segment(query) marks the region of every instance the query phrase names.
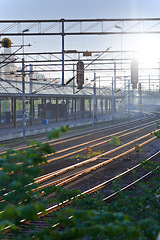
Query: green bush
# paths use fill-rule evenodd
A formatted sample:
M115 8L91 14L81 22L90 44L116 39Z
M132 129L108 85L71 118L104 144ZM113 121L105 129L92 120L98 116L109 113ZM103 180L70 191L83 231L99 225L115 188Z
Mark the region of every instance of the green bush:
M118 138L120 137L114 136L113 136L111 141L109 143L114 146L118 146L123 145L123 142L120 142L122 141Z

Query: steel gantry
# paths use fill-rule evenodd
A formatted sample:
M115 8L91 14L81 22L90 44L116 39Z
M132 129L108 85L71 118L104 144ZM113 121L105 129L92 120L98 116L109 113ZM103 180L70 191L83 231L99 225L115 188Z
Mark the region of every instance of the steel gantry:
M27 104L30 105L30 123L32 126L34 111L34 106L39 106L39 113L41 106L43 110L42 113L44 120L46 117L46 108L54 105L56 112L56 120L57 122L60 115L60 108L58 111L58 107L63 107L62 112L66 113L65 118L68 119L68 111L73 112L73 108L75 108L74 118L77 119L78 113L78 104L79 106L79 111L83 110L81 115L84 117L85 103L87 106L89 114L91 114L91 98L93 98L93 87L91 87L90 91L86 88L84 92L81 90L75 91L75 86L63 86L66 84L65 77L65 72L73 72L73 76L71 80L75 77L74 66L79 59L80 54L84 54L84 51L73 50L65 49L65 39L67 36L94 35L108 35L147 34L160 34L160 18L108 19L70 19L48 20L0 20L0 37L7 36L24 37L23 29L30 30L24 33L26 37L39 36L61 36L61 51L51 51L35 53L33 52L23 52L23 53L16 51L10 55L3 53L0 57L4 59L1 63L0 69L9 63L6 59L10 60L10 63L22 64L22 57L25 57L25 64L27 64L27 68L25 68L25 74L29 75L30 82L26 82L26 94ZM124 77L124 72L130 70L129 64L133 58L135 51L131 49L115 51L108 48L103 51L90 51L94 54L98 54L98 57L84 56L89 52L85 52L82 59L85 65L85 71L93 71L110 72L110 78L112 78L112 92L102 93L103 89L100 86L100 77L96 79L99 81L99 90L97 87L97 93L94 95L98 95L99 105L100 112L103 114L103 109L108 112L112 109L112 115L113 113L113 107L116 101L123 98L123 94L117 95L118 93L116 87L116 78ZM4 91L0 100L0 109L1 107L1 102L5 98L9 97L12 105L12 113L14 125L16 125L16 100L22 98L22 90L19 82L1 79L0 84ZM62 76L62 86L57 86L56 83L57 78L53 79L53 82L43 82L40 87L34 80L32 74L33 70L35 72L61 72ZM17 78L22 76L22 70L14 71L14 77ZM69 57L68 59L64 58L69 54L76 54L76 58ZM116 71L121 71L122 75L116 75ZM5 71L6 76L8 76L12 73ZM150 79L154 77L149 74L149 85L150 83ZM157 71L157 65L151 68ZM56 86L56 92L53 95L53 89ZM40 70L33 69L33 67L39 67ZM143 70L147 69L147 67L143 65ZM125 53L127 57L123 58ZM64 89L68 91L63 93ZM159 81L158 77L155 81ZM45 69L40 68L45 66ZM73 90L72 94L69 93ZM58 92L61 91L62 95ZM96 66L94 64L96 60ZM97 104L95 100L95 105Z
M155 34L160 33L160 18L135 18L113 19L108 19L104 18L100 19L62 19L56 20L0 20L0 30L1 28L0 35L3 36L22 36L23 34L22 29L29 29L29 32L26 32L25 36L52 36L56 35L56 36L60 35L62 38L62 46L61 50L62 58L61 56L62 76L62 85L64 85L64 78L65 66L64 61L65 63L64 55L66 52L64 46L64 42L65 36L84 35L100 35L133 34ZM118 28L120 28L120 32Z
M21 35L23 34L21 30L26 28L30 30L26 35L65 35L63 36L72 35L87 35L120 34L120 33L115 26L121 25L123 34L134 34L145 33L143 34L152 33L150 34L160 33L159 27L160 23L160 18L135 18L113 19L108 19L102 18L104 19L70 19L48 20L0 20L1 29L1 36L7 35L10 36Z

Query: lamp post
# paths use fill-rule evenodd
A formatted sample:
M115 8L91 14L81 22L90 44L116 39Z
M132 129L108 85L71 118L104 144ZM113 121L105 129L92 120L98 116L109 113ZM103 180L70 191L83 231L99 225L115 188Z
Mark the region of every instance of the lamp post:
M24 29L22 32L22 43L23 51L22 66L22 103L23 119L23 142L26 143L26 128L25 123L26 125L25 116L26 113L25 108L25 72L24 57L24 33L29 31L29 29Z
M62 85L64 85L64 35L65 37L64 30L64 19L61 19L62 23Z

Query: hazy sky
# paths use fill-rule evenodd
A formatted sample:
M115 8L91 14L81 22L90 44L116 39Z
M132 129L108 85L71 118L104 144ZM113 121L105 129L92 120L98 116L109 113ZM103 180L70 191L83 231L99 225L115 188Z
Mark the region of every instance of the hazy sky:
M0 20L7 20L40 19L38 20L46 19L59 19L63 18L70 19L98 18L134 18L139 17L143 18L145 17L152 18L160 17L160 0L7 0L9 1L0 0ZM82 42L80 37L66 37L65 42L65 47L74 49L78 47L77 42ZM93 46L97 41L97 36L85 36L81 49L87 49L91 47L91 41ZM61 42L60 38L52 37L53 41L56 41L56 47L53 43L52 49L49 49L49 44L47 44L48 50L52 50L57 51L61 49ZM95 47L104 49L111 45L108 37L101 36L100 41L106 39L108 40L108 44L101 42ZM38 42L38 38L34 38L34 41L30 40L33 47L34 44L37 48L40 47L40 43ZM114 42L114 38L112 35L112 39ZM123 38L123 44L124 42L124 36ZM118 39L120 45L120 39ZM129 42L131 40L125 40ZM89 45L86 44L89 43Z
M49 19L72 18L115 18L138 17L159 17L160 5L160 0L7 0L9 1L0 0L0 19L20 19L18 20L25 19Z
M134 18L138 17L143 18L160 18L160 0L7 0L9 1L0 0L0 20L24 20L31 19L36 20L59 19L63 18L68 19L101 18ZM65 37L65 50L71 49L82 50L104 50L108 47L111 47L111 50L115 50L116 46L120 51L121 43L121 35L113 36L108 36L79 36ZM61 37L50 36L50 38L36 37L25 37L25 43L31 43L32 46L29 50L26 46L24 51L32 51L36 52L43 51L61 51ZM144 47L144 42L147 50L152 48L153 53L153 46L159 49L159 35L149 37L142 39L137 39L132 35L131 39L127 36L123 36L122 41L122 50L129 49L135 45ZM11 37L13 44L22 44L22 37ZM131 46L127 46L129 42ZM146 52L145 48L143 52Z

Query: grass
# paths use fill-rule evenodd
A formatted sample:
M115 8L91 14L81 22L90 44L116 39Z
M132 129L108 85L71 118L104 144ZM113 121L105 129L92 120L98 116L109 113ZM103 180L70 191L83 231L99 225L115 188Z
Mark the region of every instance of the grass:
M100 150L98 151L91 151L91 152L84 155L80 155L78 154L71 157L69 158L72 159L78 160L81 159L88 159L92 157L98 156L98 155L102 154L102 151Z

